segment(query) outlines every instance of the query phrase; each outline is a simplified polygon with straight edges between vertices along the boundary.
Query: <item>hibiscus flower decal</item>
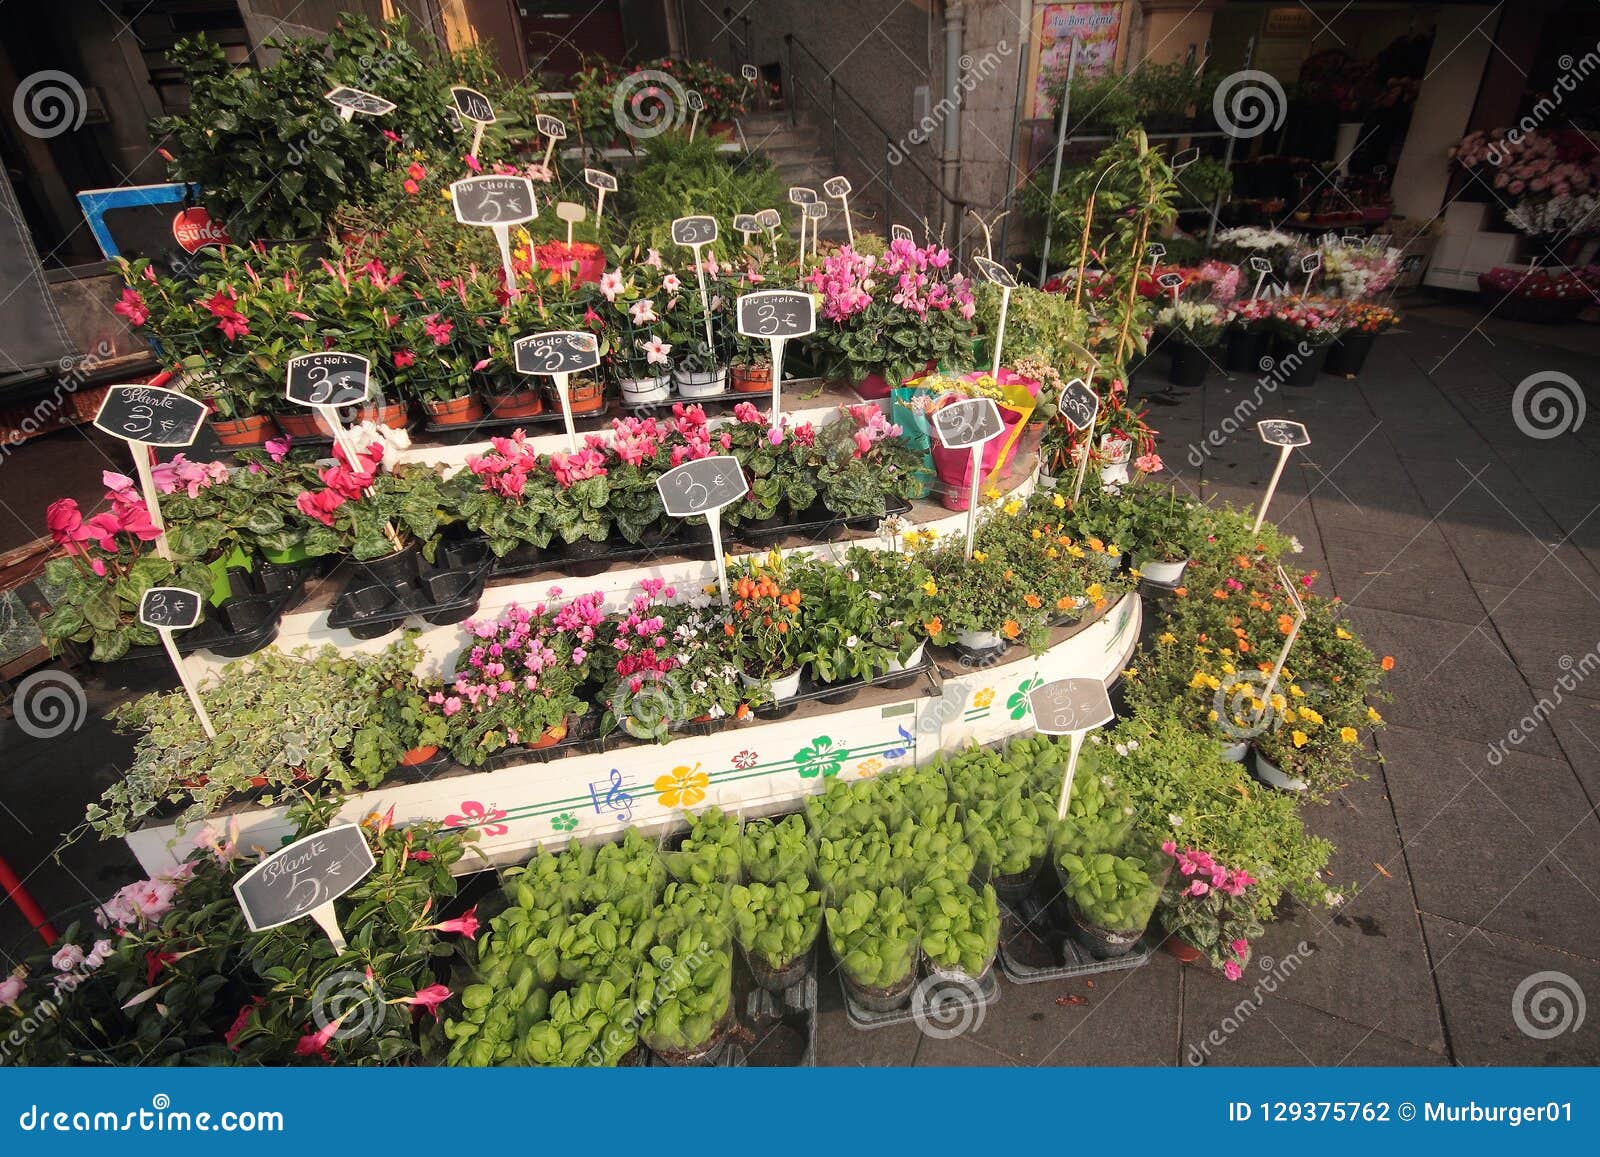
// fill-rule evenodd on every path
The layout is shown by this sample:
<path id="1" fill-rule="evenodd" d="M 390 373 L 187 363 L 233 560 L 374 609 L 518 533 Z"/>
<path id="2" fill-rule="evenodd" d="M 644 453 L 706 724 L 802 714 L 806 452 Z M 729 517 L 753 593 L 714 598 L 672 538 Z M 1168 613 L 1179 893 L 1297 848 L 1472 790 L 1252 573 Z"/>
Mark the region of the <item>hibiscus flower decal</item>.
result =
<path id="1" fill-rule="evenodd" d="M 491 806 L 487 808 L 478 801 L 465 801 L 460 805 L 462 814 L 448 814 L 444 820 L 445 827 L 455 828 L 478 828 L 481 835 L 486 838 L 504 835 L 509 831 L 508 825 L 496 822 L 506 818 L 506 811 Z"/>
<path id="2" fill-rule="evenodd" d="M 823 736 L 815 738 L 812 743 L 796 752 L 794 758 L 801 778 L 814 778 L 820 775 L 826 779 L 838 774 L 844 761 L 850 754 L 847 748 L 836 747 L 830 737 Z"/>
<path id="3" fill-rule="evenodd" d="M 709 779 L 707 774 L 699 770 L 701 765 L 697 763 L 694 767 L 680 766 L 656 779 L 654 785 L 662 805 L 669 808 L 690 807 L 703 801 L 706 797 Z"/>
<path id="4" fill-rule="evenodd" d="M 554 830 L 560 832 L 570 832 L 578 826 L 578 818 L 570 812 L 563 812 L 551 818 L 551 825 Z"/>
<path id="5" fill-rule="evenodd" d="M 1025 679 L 1008 698 L 1007 703 L 1010 713 L 1010 718 L 1015 721 L 1021 721 L 1030 711 L 1029 696 L 1031 690 L 1043 684 L 1043 679 Z"/>
<path id="6" fill-rule="evenodd" d="M 751 749 L 744 749 L 737 753 L 732 760 L 734 767 L 743 770 L 748 770 L 758 762 L 758 754 Z"/>

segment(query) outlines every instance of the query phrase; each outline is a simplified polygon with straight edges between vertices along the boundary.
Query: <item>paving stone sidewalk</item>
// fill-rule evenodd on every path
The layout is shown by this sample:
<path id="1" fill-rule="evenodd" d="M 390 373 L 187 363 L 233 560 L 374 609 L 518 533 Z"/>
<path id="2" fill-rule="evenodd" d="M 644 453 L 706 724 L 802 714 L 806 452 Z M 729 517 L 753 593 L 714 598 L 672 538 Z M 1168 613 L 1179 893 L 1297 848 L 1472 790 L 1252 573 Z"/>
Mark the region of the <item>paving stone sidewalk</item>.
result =
<path id="1" fill-rule="evenodd" d="M 1144 968 L 1087 981 L 1008 985 L 977 1029 L 947 1040 L 924 1036 L 913 1024 L 863 1033 L 848 1026 L 835 977 L 821 977 L 820 1064 L 1600 1064 L 1600 1003 L 1577 1030 L 1540 1040 L 1518 1029 L 1512 997 L 1526 977 L 1554 971 L 1600 1002 L 1600 517 L 1600 419 L 1548 441 L 1528 437 L 1511 419 L 1515 386 L 1533 372 L 1559 372 L 1591 387 L 1600 334 L 1564 326 L 1559 345 L 1540 343 L 1536 326 L 1463 328 L 1458 312 L 1414 309 L 1403 333 L 1383 337 L 1357 383 L 1323 375 L 1314 388 L 1259 391 L 1255 379 L 1212 374 L 1204 387 L 1150 408 L 1175 485 L 1192 494 L 1251 506 L 1260 498 L 1276 456 L 1253 433 L 1259 417 L 1291 417 L 1306 423 L 1314 442 L 1287 471 L 1270 516 L 1303 543 L 1302 568 L 1318 570 L 1317 591 L 1340 596 L 1375 651 L 1397 657 L 1374 774 L 1308 818 L 1338 848 L 1332 875 L 1360 893 L 1335 915 L 1294 910 L 1259 942 L 1257 962 L 1298 958 L 1296 970 L 1267 993 L 1258 973 L 1237 984 L 1159 954 Z M 130 753 L 98 715 L 121 695 L 90 684 L 91 720 L 69 740 L 38 742 L 0 723 L 0 849 L 51 912 L 85 904 L 135 877 L 122 845 L 80 841 L 56 865 L 45 857 Z M 0 905 L 0 965 L 32 947 L 14 910 Z M 1189 454 L 1248 401 L 1242 428 L 1209 456 Z M 1136 395 L 1161 389 L 1157 370 L 1135 379 Z"/>

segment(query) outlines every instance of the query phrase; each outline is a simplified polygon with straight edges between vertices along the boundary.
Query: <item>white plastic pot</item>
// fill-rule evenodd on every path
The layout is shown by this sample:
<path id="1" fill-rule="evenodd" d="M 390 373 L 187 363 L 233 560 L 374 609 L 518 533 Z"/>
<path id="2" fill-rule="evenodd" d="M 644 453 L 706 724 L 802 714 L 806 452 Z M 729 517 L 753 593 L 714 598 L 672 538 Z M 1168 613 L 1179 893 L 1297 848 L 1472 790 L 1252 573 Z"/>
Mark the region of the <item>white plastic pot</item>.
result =
<path id="1" fill-rule="evenodd" d="M 1162 585 L 1175 586 L 1179 584 L 1189 560 L 1185 559 L 1174 562 L 1147 560 L 1136 564 L 1135 568 L 1139 571 L 1145 580 Z"/>
<path id="2" fill-rule="evenodd" d="M 1225 743 L 1221 745 L 1220 755 L 1223 761 L 1238 763 L 1243 762 L 1250 749 L 1249 740 L 1242 740 L 1231 744 Z"/>
<path id="3" fill-rule="evenodd" d="M 1254 769 L 1256 778 L 1267 785 L 1282 791 L 1300 793 L 1309 790 L 1309 785 L 1307 781 L 1289 776 L 1268 760 L 1257 749 L 1254 753 Z"/>
<path id="4" fill-rule="evenodd" d="M 712 371 L 685 371 L 680 369 L 674 370 L 673 377 L 682 398 L 701 398 L 715 396 L 725 393 L 727 389 L 727 371 L 725 366 Z"/>
<path id="5" fill-rule="evenodd" d="M 977 652 L 992 650 L 999 648 L 1004 643 L 1001 637 L 997 632 L 987 631 L 967 631 L 958 633 L 957 646 L 968 651 Z"/>
<path id="6" fill-rule="evenodd" d="M 649 378 L 621 379 L 620 386 L 624 404 L 633 406 L 660 403 L 671 397 L 671 378 L 667 375 Z"/>
<path id="7" fill-rule="evenodd" d="M 904 663 L 896 659 L 891 659 L 888 663 L 885 674 L 894 674 L 916 666 L 922 662 L 926 641 L 922 641 Z"/>
<path id="8" fill-rule="evenodd" d="M 785 675 L 773 677 L 769 680 L 751 676 L 743 671 L 739 672 L 741 681 L 747 687 L 759 686 L 765 682 L 769 683 L 774 701 L 779 702 L 793 697 L 798 693 L 801 671 L 797 668 Z"/>

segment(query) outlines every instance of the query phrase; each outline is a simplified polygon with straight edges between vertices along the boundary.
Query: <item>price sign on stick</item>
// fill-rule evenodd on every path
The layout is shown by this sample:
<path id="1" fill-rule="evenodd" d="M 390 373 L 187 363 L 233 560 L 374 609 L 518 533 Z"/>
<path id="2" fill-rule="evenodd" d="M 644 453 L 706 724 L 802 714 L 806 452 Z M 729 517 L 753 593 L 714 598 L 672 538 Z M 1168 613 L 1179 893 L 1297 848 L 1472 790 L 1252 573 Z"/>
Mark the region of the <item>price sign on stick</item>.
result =
<path id="1" fill-rule="evenodd" d="M 1083 449 L 1073 491 L 1074 505 L 1079 500 L 1086 472 L 1094 425 L 1098 414 L 1099 400 L 1098 394 L 1080 379 L 1074 379 L 1063 387 L 1058 403 L 1059 413 L 1076 431 L 1083 434 Z"/>
<path id="2" fill-rule="evenodd" d="M 741 336 L 766 339 L 770 344 L 772 367 L 772 392 L 771 421 L 775 427 L 781 418 L 780 391 L 785 345 L 789 339 L 809 335 L 815 331 L 815 300 L 808 292 L 793 290 L 762 290 L 739 296 L 736 305 L 737 331 Z"/>
<path id="3" fill-rule="evenodd" d="M 514 297 L 519 295 L 509 244 L 509 227 L 533 220 L 537 214 L 537 205 L 532 180 L 526 177 L 485 175 L 460 179 L 450 186 L 455 215 L 458 223 L 492 228 L 501 256 L 508 292 Z"/>
<path id="4" fill-rule="evenodd" d="M 1280 455 L 1254 524 L 1252 534 L 1259 531 L 1286 464 L 1294 448 L 1309 445 L 1310 439 L 1305 426 L 1299 422 L 1277 419 L 1269 419 L 1258 422 L 1258 432 L 1263 441 L 1280 448 Z"/>
<path id="5" fill-rule="evenodd" d="M 699 116 L 706 109 L 702 94 L 697 90 L 690 89 L 686 95 L 686 103 L 692 115 L 689 136 L 689 141 L 693 141 L 696 134 Z"/>
<path id="6" fill-rule="evenodd" d="M 344 452 L 348 466 L 355 468 L 355 454 L 336 409 L 360 403 L 367 399 L 370 387 L 370 363 L 366 357 L 337 351 L 296 355 L 287 362 L 286 397 L 292 402 L 314 409 L 328 426 L 335 441 Z"/>
<path id="7" fill-rule="evenodd" d="M 804 215 L 811 223 L 811 246 L 813 258 L 817 256 L 821 222 L 828 215 L 829 209 L 825 202 L 815 201 L 805 204 L 804 209 Z"/>
<path id="8" fill-rule="evenodd" d="M 753 84 L 757 82 L 759 75 L 757 67 L 753 64 L 745 64 L 741 66 L 741 75 L 748 84 Z"/>
<path id="9" fill-rule="evenodd" d="M 152 522 L 161 534 L 155 545 L 160 558 L 171 558 L 151 470 L 150 456 L 146 447 L 186 447 L 193 443 L 208 413 L 205 404 L 174 390 L 148 386 L 120 384 L 109 386 L 93 423 L 96 428 L 130 443 L 141 491 Z"/>
<path id="10" fill-rule="evenodd" d="M 587 214 L 584 206 L 576 202 L 562 201 L 555 205 L 555 216 L 567 224 L 567 245 L 569 253 L 573 245 L 573 232 L 575 224 L 584 220 Z"/>
<path id="11" fill-rule="evenodd" d="M 545 168 L 549 168 L 555 147 L 557 142 L 566 139 L 567 130 L 563 121 L 556 116 L 539 113 L 536 117 L 536 131 L 547 138 L 547 145 L 542 162 Z"/>
<path id="12" fill-rule="evenodd" d="M 1276 569 L 1280 584 L 1295 611 L 1294 621 L 1271 671 L 1262 696 L 1263 705 L 1262 714 L 1270 709 L 1271 701 L 1290 651 L 1307 616 L 1304 605 L 1296 589 L 1296 584 L 1292 582 L 1282 566 L 1278 565 Z"/>
<path id="13" fill-rule="evenodd" d="M 1271 261 L 1265 257 L 1253 256 L 1249 260 L 1249 265 L 1258 275 L 1252 295 L 1252 301 L 1258 298 L 1265 278 L 1271 273 L 1273 267 Z"/>
<path id="14" fill-rule="evenodd" d="M 704 215 L 692 215 L 675 219 L 671 225 L 671 238 L 677 244 L 693 249 L 698 283 L 704 318 L 707 347 L 713 344 L 709 297 L 706 284 L 703 260 L 703 247 L 718 240 L 718 227 L 715 217 Z"/>
<path id="15" fill-rule="evenodd" d="M 453 86 L 451 90 L 453 108 L 460 119 L 473 124 L 473 133 L 470 154 L 476 156 L 479 151 L 485 125 L 495 122 L 496 118 L 491 102 L 483 93 L 466 86 Z"/>
<path id="16" fill-rule="evenodd" d="M 1184 283 L 1183 277 L 1176 273 L 1168 273 L 1160 276 L 1157 280 L 1158 284 L 1171 292 L 1174 306 L 1178 301 L 1179 292 Z"/>
<path id="17" fill-rule="evenodd" d="M 750 237 L 761 231 L 761 225 L 755 216 L 751 214 L 736 214 L 733 219 L 733 225 L 736 231 L 742 235 L 742 246 L 748 247 L 750 243 Z"/>
<path id="18" fill-rule="evenodd" d="M 914 237 L 911 229 L 907 226 L 899 224 L 895 224 L 891 226 L 891 241 L 898 241 L 902 240 L 914 243 Z"/>
<path id="19" fill-rule="evenodd" d="M 138 613 L 140 623 L 157 631 L 162 643 L 207 736 L 214 739 L 216 731 L 174 641 L 173 631 L 191 629 L 201 617 L 201 597 L 195 592 L 184 588 L 166 587 L 151 587 L 141 597 Z"/>
<path id="20" fill-rule="evenodd" d="M 997 379 L 1000 371 L 1002 351 L 1010 296 L 1017 283 L 1011 271 L 986 256 L 975 255 L 972 260 L 979 272 L 989 281 L 1001 289 L 1002 303 L 996 335 L 992 372 Z"/>
<path id="21" fill-rule="evenodd" d="M 755 215 L 756 222 L 767 232 L 774 260 L 777 258 L 777 254 L 775 234 L 777 229 L 781 224 L 781 216 L 777 210 L 769 208 L 758 211 Z"/>
<path id="22" fill-rule="evenodd" d="M 719 588 L 725 605 L 730 601 L 721 533 L 720 511 L 748 494 L 748 486 L 739 460 L 729 454 L 687 461 L 659 476 L 656 484 L 667 515 L 678 518 L 705 515 L 711 532 L 718 574 Z"/>
<path id="23" fill-rule="evenodd" d="M 1317 271 L 1321 268 L 1322 260 L 1320 250 L 1303 256 L 1301 263 L 1301 270 L 1307 274 L 1303 295 L 1309 295 L 1311 283 Z"/>
<path id="24" fill-rule="evenodd" d="M 586 167 L 583 171 L 583 179 L 586 184 L 597 191 L 596 224 L 602 219 L 605 199 L 607 192 L 616 192 L 618 188 L 617 178 L 613 174 Z"/>
<path id="25" fill-rule="evenodd" d="M 1069 757 L 1058 807 L 1058 820 L 1066 820 L 1075 769 L 1084 736 L 1091 730 L 1112 721 L 1114 714 L 1105 686 L 1098 678 L 1082 677 L 1059 680 L 1034 688 L 1028 696 L 1038 733 L 1049 735 L 1067 735 L 1069 739 Z"/>
<path id="26" fill-rule="evenodd" d="M 847 199 L 853 190 L 848 178 L 841 175 L 830 178 L 824 183 L 823 190 L 829 196 L 840 200 L 845 218 L 849 244 L 854 245 L 853 228 Z"/>
<path id="27" fill-rule="evenodd" d="M 1003 433 L 1004 425 L 997 406 L 991 398 L 969 398 L 949 404 L 932 413 L 931 417 L 935 435 L 947 450 L 971 448 L 971 491 L 969 496 L 966 538 L 966 559 L 972 558 L 978 506 L 980 501 L 983 445 Z"/>
<path id="28" fill-rule="evenodd" d="M 256 932 L 278 927 L 309 915 L 329 937 L 338 952 L 347 946 L 336 922 L 333 902 L 359 884 L 375 867 L 375 859 L 358 824 L 342 824 L 294 842 L 270 854 L 234 884 L 234 892 L 251 931 Z"/>
<path id="29" fill-rule="evenodd" d="M 796 186 L 788 188 L 788 199 L 799 208 L 800 219 L 799 252 L 799 259 L 803 262 L 806 250 L 807 214 L 804 206 L 817 201 L 817 194 L 811 188 L 803 186 Z"/>
<path id="30" fill-rule="evenodd" d="M 1165 256 L 1167 251 L 1165 245 L 1161 243 L 1152 243 L 1147 248 L 1147 252 L 1150 257 L 1151 263 L 1151 272 L 1153 273 L 1160 259 Z"/>
<path id="31" fill-rule="evenodd" d="M 394 103 L 374 94 L 346 86 L 337 86 L 325 94 L 325 98 L 337 108 L 343 121 L 351 121 L 356 114 L 371 116 L 384 115 L 397 107 Z"/>
<path id="32" fill-rule="evenodd" d="M 569 394 L 571 374 L 596 369 L 600 361 L 598 340 L 594 334 L 580 331 L 550 331 L 518 339 L 513 344 L 514 363 L 518 373 L 553 377 L 561 407 L 571 453 L 578 448 Z"/>

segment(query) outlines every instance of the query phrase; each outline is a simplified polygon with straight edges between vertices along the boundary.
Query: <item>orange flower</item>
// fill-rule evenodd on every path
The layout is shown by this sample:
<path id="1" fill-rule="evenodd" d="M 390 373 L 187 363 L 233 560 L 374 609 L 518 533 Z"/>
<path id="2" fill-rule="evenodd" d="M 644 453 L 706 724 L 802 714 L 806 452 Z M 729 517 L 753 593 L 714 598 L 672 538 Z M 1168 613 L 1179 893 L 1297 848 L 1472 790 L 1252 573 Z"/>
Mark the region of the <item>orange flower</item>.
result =
<path id="1" fill-rule="evenodd" d="M 1270 673 L 1273 665 L 1271 662 L 1263 661 L 1257 664 L 1258 669 L 1264 673 Z"/>
<path id="2" fill-rule="evenodd" d="M 776 630 L 781 634 L 789 632 L 789 624 L 785 621 L 781 621 L 776 624 Z"/>
<path id="3" fill-rule="evenodd" d="M 750 709 L 747 703 L 741 702 L 736 708 L 735 715 L 736 719 L 743 719 L 748 715 Z"/>
<path id="4" fill-rule="evenodd" d="M 1179 597 L 1186 597 L 1188 593 L 1186 586 L 1175 587 L 1174 593 Z"/>
<path id="5" fill-rule="evenodd" d="M 1213 590 L 1212 594 L 1215 599 L 1222 600 L 1226 600 L 1228 596 L 1226 592 L 1220 588 L 1218 588 Z"/>
<path id="6" fill-rule="evenodd" d="M 1025 604 L 1031 609 L 1039 609 L 1042 605 L 1042 600 L 1034 594 L 1030 593 L 1024 596 Z"/>
<path id="7" fill-rule="evenodd" d="M 1288 634 L 1294 628 L 1294 618 L 1286 613 L 1279 615 L 1277 620 L 1278 628 L 1281 633 Z"/>
<path id="8" fill-rule="evenodd" d="M 1248 653 L 1251 648 L 1248 642 L 1241 638 L 1238 642 L 1237 646 L 1240 653 Z"/>
<path id="9" fill-rule="evenodd" d="M 1020 633 L 1020 626 L 1015 620 L 1009 619 L 1003 624 L 1002 633 L 1009 639 L 1016 639 Z"/>
<path id="10" fill-rule="evenodd" d="M 1392 671 L 1395 666 L 1395 659 L 1391 656 L 1384 656 L 1381 661 L 1381 668 L 1385 671 Z"/>
<path id="11" fill-rule="evenodd" d="M 1057 600 L 1055 605 L 1058 610 L 1069 610 L 1073 604 L 1072 596 L 1063 596 Z"/>
<path id="12" fill-rule="evenodd" d="M 930 636 L 937 635 L 943 632 L 942 618 L 936 616 L 925 621 L 923 625 L 925 629 Z"/>
<path id="13" fill-rule="evenodd" d="M 1090 536 L 1086 541 L 1092 550 L 1098 552 L 1103 552 L 1105 548 L 1103 542 L 1097 537 Z"/>
<path id="14" fill-rule="evenodd" d="M 736 633 L 732 623 L 724 623 L 724 629 L 725 635 L 731 637 Z"/>

